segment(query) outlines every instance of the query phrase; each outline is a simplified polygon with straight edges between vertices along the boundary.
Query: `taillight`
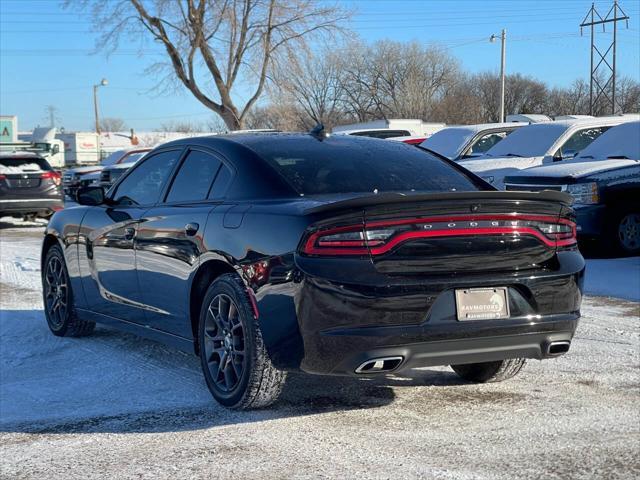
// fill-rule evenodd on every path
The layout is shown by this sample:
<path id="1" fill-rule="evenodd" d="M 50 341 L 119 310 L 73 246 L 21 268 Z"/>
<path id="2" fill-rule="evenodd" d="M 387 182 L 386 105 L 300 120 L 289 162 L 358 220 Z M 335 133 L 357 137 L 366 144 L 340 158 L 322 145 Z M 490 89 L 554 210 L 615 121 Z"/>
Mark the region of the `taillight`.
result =
<path id="1" fill-rule="evenodd" d="M 41 175 L 41 179 L 52 179 L 56 186 L 61 184 L 61 177 L 60 173 L 53 171 L 50 171 L 46 172 Z"/>
<path id="2" fill-rule="evenodd" d="M 0 174 L 0 180 L 4 180 L 6 179 L 6 175 Z"/>
<path id="3" fill-rule="evenodd" d="M 363 225 L 346 226 L 316 231 L 309 236 L 304 243 L 303 252 L 309 255 L 351 255 L 358 256 L 371 254 L 376 255 L 384 254 L 401 244 L 414 239 L 427 238 L 488 235 L 533 236 L 550 248 L 576 244 L 576 225 L 572 221 L 551 216 L 507 215 L 483 215 L 481 216 L 465 216 L 422 218 L 369 222 Z"/>

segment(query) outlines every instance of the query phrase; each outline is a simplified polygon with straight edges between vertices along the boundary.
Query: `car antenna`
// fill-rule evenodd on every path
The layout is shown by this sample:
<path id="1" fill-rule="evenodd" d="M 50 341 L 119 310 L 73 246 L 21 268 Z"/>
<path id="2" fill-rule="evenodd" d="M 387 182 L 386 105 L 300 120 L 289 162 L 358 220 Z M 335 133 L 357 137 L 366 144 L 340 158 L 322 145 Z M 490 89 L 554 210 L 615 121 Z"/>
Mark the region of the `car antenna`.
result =
<path id="1" fill-rule="evenodd" d="M 325 132 L 325 129 L 323 123 L 319 123 L 308 133 L 317 139 L 321 141 L 328 137 L 330 135 L 329 134 Z"/>

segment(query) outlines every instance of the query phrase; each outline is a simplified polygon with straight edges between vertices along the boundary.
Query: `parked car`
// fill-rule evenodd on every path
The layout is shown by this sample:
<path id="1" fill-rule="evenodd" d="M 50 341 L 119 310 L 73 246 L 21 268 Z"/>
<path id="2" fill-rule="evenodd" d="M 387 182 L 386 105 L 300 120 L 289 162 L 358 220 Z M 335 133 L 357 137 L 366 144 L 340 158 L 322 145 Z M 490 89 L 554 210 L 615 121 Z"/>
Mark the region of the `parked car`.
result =
<path id="1" fill-rule="evenodd" d="M 348 136 L 262 133 L 190 138 L 161 145 L 128 171 L 105 195 L 103 188 L 91 187 L 78 192 L 79 207 L 56 213 L 46 229 L 42 251 L 42 275 L 46 319 L 53 335 L 64 336 L 88 335 L 99 321 L 168 343 L 199 355 L 205 379 L 214 398 L 225 406 L 240 408 L 263 407 L 276 400 L 288 371 L 365 377 L 432 365 L 449 365 L 464 379 L 477 382 L 499 381 L 517 375 L 527 358 L 546 359 L 567 352 L 579 318 L 584 261 L 576 246 L 571 197 L 561 192 L 499 192 L 457 164 L 403 143 Z"/>
<path id="2" fill-rule="evenodd" d="M 384 119 L 345 125 L 337 126 L 332 129 L 332 134 L 364 136 L 387 139 L 392 137 L 409 136 L 423 136 L 427 137 L 445 127 L 445 123 L 434 123 L 424 122 L 418 119 Z"/>
<path id="3" fill-rule="evenodd" d="M 504 189 L 504 176 L 517 174 L 520 170 L 567 160 L 573 158 L 599 136 L 608 129 L 619 124 L 640 119 L 640 115 L 633 116 L 616 116 L 585 119 L 555 121 L 533 124 L 519 129 L 497 144 L 478 159 L 461 160 L 460 164 L 493 184 L 496 188 Z"/>
<path id="4" fill-rule="evenodd" d="M 63 176 L 63 183 L 64 193 L 70 197 L 74 198 L 78 188 L 100 183 L 100 173 L 104 167 L 124 163 L 129 161 L 130 156 L 142 152 L 148 152 L 151 148 L 135 148 L 129 149 L 119 150 L 111 154 L 102 161 L 100 165 L 85 166 L 66 170 Z"/>
<path id="5" fill-rule="evenodd" d="M 2 152 L 0 156 L 0 216 L 27 217 L 49 217 L 56 211 L 64 208 L 60 174 L 52 169 L 51 165 L 43 158 L 35 153 L 25 152 L 12 153 Z"/>
<path id="6" fill-rule="evenodd" d="M 481 156 L 519 127 L 529 125 L 528 123 L 513 122 L 509 123 L 495 123 L 455 126 L 447 127 L 437 132 L 420 144 L 421 147 L 455 161 Z"/>
<path id="7" fill-rule="evenodd" d="M 123 161 L 109 166 L 105 166 L 100 173 L 99 178 L 96 183 L 98 183 L 106 189 L 110 188 L 117 180 L 121 176 L 130 168 L 133 166 L 148 153 L 152 149 L 140 149 L 134 152 L 130 152 L 126 157 L 122 159 Z"/>
<path id="8" fill-rule="evenodd" d="M 425 141 L 426 137 L 424 136 L 420 136 L 408 135 L 410 136 L 406 136 L 390 137 L 386 139 L 388 140 L 397 141 L 405 143 L 411 145 L 419 145 Z"/>
<path id="9" fill-rule="evenodd" d="M 640 122 L 632 122 L 611 128 L 586 148 L 576 157 L 563 163 L 524 170 L 518 176 L 509 176 L 505 178 L 506 189 L 511 191 L 534 190 L 557 190 L 569 193 L 574 197 L 577 220 L 577 234 L 583 238 L 598 239 L 611 251 L 635 255 L 640 254 Z"/>

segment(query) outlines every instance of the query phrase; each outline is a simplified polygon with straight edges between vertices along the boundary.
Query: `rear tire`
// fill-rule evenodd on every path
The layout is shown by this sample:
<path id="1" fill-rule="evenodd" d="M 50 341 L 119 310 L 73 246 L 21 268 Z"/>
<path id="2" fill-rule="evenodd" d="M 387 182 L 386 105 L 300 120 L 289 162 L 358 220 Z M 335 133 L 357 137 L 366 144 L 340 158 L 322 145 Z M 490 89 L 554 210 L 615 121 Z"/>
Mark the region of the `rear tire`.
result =
<path id="1" fill-rule="evenodd" d="M 465 380 L 477 383 L 487 383 L 504 381 L 517 375 L 526 363 L 526 359 L 509 359 L 500 361 L 479 363 L 459 365 L 451 365 L 452 370 Z"/>
<path id="2" fill-rule="evenodd" d="M 286 372 L 276 369 L 271 362 L 263 342 L 259 322 L 255 317 L 245 286 L 239 278 L 232 274 L 225 274 L 216 279 L 209 287 L 203 301 L 200 314 L 198 337 L 200 341 L 199 351 L 203 373 L 208 387 L 214 399 L 225 407 L 243 410 L 267 407 L 276 401 L 280 394 L 286 378 Z"/>
<path id="3" fill-rule="evenodd" d="M 62 337 L 79 337 L 92 334 L 96 323 L 79 319 L 74 306 L 73 294 L 63 253 L 60 245 L 54 245 L 48 250 L 45 259 L 42 275 L 44 310 L 48 326 L 54 335 Z"/>

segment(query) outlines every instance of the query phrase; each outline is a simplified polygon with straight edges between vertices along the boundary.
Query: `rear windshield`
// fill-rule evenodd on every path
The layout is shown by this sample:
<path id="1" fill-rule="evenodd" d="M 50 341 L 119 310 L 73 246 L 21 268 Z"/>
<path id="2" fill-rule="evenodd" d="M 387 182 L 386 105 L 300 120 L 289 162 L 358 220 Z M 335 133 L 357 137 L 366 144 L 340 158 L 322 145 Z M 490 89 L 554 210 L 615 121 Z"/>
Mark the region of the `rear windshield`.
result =
<path id="1" fill-rule="evenodd" d="M 310 136 L 286 141 L 262 141 L 251 144 L 251 148 L 263 157 L 291 186 L 298 194 L 311 195 L 339 193 L 384 192 L 437 192 L 478 190 L 478 186 L 470 178 L 443 160 L 415 147 L 398 142 L 340 136 L 336 136 L 320 141 Z"/>
<path id="2" fill-rule="evenodd" d="M 4 174 L 36 172 L 43 171 L 53 170 L 46 160 L 38 157 L 25 157 L 21 158 L 11 157 L 0 157 L 0 173 Z"/>

